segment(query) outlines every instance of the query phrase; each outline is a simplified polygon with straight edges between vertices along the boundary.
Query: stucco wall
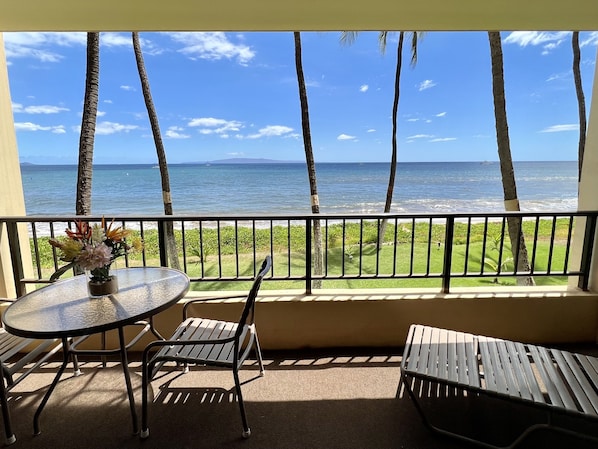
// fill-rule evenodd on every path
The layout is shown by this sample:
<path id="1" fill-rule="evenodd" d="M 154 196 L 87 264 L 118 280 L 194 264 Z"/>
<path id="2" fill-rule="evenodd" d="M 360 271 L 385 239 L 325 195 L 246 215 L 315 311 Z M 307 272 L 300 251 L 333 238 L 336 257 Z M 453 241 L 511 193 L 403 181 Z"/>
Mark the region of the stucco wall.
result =
<path id="1" fill-rule="evenodd" d="M 370 347 L 399 347 L 403 345 L 410 323 L 422 323 L 519 341 L 544 344 L 596 342 L 598 323 L 598 295 L 589 293 L 534 289 L 525 295 L 513 292 L 496 293 L 491 291 L 462 292 L 443 295 L 423 290 L 408 293 L 393 291 L 385 292 L 331 291 L 321 295 L 293 295 L 288 292 L 263 292 L 256 307 L 256 320 L 260 342 L 263 349 L 325 348 L 355 346 Z M 200 316 L 220 319 L 237 320 L 242 305 L 237 301 L 205 303 L 195 307 L 194 313 Z M 182 318 L 182 302 L 155 317 L 156 328 L 167 337 Z M 141 349 L 155 337 L 146 335 L 134 349 Z M 109 345 L 116 345 L 116 333 L 110 333 Z M 82 347 L 90 347 L 100 342 L 97 337 Z"/>

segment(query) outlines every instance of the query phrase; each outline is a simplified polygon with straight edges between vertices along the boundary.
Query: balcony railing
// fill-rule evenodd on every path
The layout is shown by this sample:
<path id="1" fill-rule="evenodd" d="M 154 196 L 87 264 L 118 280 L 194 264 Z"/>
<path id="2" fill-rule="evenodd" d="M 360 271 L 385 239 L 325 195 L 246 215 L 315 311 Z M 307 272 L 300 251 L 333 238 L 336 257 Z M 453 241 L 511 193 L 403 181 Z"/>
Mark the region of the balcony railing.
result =
<path id="1" fill-rule="evenodd" d="M 285 289 L 300 288 L 311 294 L 312 288 L 436 287 L 447 294 L 453 285 L 512 284 L 531 279 L 538 284 L 567 283 L 567 277 L 578 277 L 578 287 L 587 290 L 598 212 L 522 212 L 479 214 L 413 214 L 229 216 L 162 216 L 114 217 L 116 223 L 139 233 L 145 243 L 141 253 L 124 257 L 116 266 L 171 265 L 165 238 L 167 226 L 173 225 L 176 241 L 177 261 L 197 288 L 225 289 L 253 279 L 256 266 L 267 253 L 273 257 L 273 268 L 267 280 Z M 63 264 L 46 240 L 63 236 L 65 228 L 72 228 L 77 217 L 54 216 L 0 217 L 0 225 L 7 231 L 17 293 L 24 293 L 26 284 L 47 284 L 52 273 Z M 316 227 L 321 229 L 321 271 L 317 267 Z M 31 255 L 20 254 L 19 239 L 29 238 Z M 512 252 L 509 229 L 521 238 L 516 239 L 516 251 Z M 529 266 L 522 264 L 520 249 L 524 242 Z M 579 256 L 573 256 L 574 241 L 580 245 Z M 380 239 L 380 224 L 386 222 L 384 239 Z M 90 222 L 101 222 L 101 216 L 83 218 Z M 33 276 L 27 276 L 30 259 L 33 266 Z"/>

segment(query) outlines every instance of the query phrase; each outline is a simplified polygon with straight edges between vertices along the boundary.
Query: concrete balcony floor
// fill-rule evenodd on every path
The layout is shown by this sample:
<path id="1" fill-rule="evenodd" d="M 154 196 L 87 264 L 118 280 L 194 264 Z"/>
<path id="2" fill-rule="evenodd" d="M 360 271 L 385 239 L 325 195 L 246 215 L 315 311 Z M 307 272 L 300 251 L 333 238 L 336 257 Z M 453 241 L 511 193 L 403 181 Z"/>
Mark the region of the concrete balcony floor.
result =
<path id="1" fill-rule="evenodd" d="M 409 397 L 401 391 L 397 398 L 402 348 L 377 350 L 354 349 L 282 352 L 265 352 L 266 376 L 258 377 L 257 363 L 249 360 L 240 374 L 252 437 L 246 440 L 241 438 L 241 422 L 238 407 L 233 394 L 234 384 L 230 371 L 199 368 L 184 374 L 174 366 L 152 383 L 153 401 L 150 405 L 150 437 L 145 441 L 132 433 L 132 424 L 121 367 L 116 361 L 109 360 L 105 369 L 97 359 L 81 359 L 82 375 L 75 378 L 70 364 L 41 415 L 41 434 L 34 437 L 32 424 L 34 412 L 60 363 L 52 361 L 33 373 L 13 389 L 9 397 L 10 410 L 17 439 L 12 448 L 111 449 L 144 448 L 244 448 L 302 449 L 307 448 L 346 449 L 385 448 L 420 449 L 456 449 L 470 446 L 431 433 L 422 423 Z M 424 400 L 432 404 L 434 416 L 477 435 L 483 435 L 504 444 L 501 439 L 509 437 L 532 414 L 520 407 L 480 398 L 465 398 L 460 394 L 422 388 L 422 395 L 443 397 Z M 522 441 L 521 448 L 584 448 L 596 447 L 582 441 L 546 432 L 539 432 Z M 130 367 L 140 419 L 141 375 L 139 353 L 132 353 Z"/>

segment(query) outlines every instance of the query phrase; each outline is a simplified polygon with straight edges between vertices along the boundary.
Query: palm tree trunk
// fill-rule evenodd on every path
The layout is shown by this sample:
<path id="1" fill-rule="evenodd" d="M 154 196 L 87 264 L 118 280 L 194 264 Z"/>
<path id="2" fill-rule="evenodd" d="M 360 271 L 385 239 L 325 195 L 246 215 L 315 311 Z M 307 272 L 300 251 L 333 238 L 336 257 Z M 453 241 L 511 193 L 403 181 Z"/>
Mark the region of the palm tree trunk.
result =
<path id="1" fill-rule="evenodd" d="M 311 139 L 307 93 L 302 64 L 302 53 L 300 32 L 294 32 L 295 54 L 295 60 L 301 109 L 302 128 L 307 169 L 308 173 L 310 189 L 311 207 L 313 214 L 319 214 L 320 211 L 316 177 L 316 172 Z M 314 253 L 313 258 L 314 270 L 314 274 L 321 275 L 323 271 L 322 238 L 321 225 L 320 220 L 314 220 L 313 226 L 314 232 Z M 321 288 L 321 280 L 316 280 L 313 284 L 314 288 Z"/>
<path id="2" fill-rule="evenodd" d="M 578 179 L 580 182 L 585 147 L 587 123 L 585 101 L 582 83 L 580 67 L 581 55 L 579 43 L 579 31 L 574 31 L 572 35 L 573 65 L 573 71 L 578 104 L 579 122 L 579 132 L 578 155 Z"/>
<path id="3" fill-rule="evenodd" d="M 157 115 L 151 94 L 149 81 L 145 67 L 143 56 L 140 44 L 139 37 L 137 32 L 132 32 L 132 36 L 133 46 L 145 103 L 150 122 L 157 154 L 160 169 L 164 210 L 165 215 L 173 215 L 170 184 L 168 168 L 165 151 L 162 139 Z M 165 240 L 170 266 L 177 269 L 180 269 L 173 224 L 173 221 L 166 221 L 165 226 Z"/>
<path id="4" fill-rule="evenodd" d="M 492 80 L 497 141 L 504 196 L 505 210 L 510 211 L 520 211 L 513 166 L 508 128 L 504 83 L 503 62 L 503 56 L 500 32 L 488 32 L 491 52 Z M 518 272 L 529 272 L 530 268 L 522 227 L 522 219 L 518 217 L 508 217 L 507 221 L 513 259 L 517 262 L 516 268 Z M 517 277 L 518 285 L 534 285 L 534 279 L 530 276 Z"/>
<path id="5" fill-rule="evenodd" d="M 398 109 L 400 94 L 400 84 L 402 65 L 402 53 L 404 37 L 404 32 L 400 31 L 397 49 L 397 59 L 395 75 L 394 93 L 392 113 L 392 148 L 389 179 L 387 190 L 384 212 L 387 213 L 391 210 L 396 174 L 397 162 L 397 125 Z M 380 223 L 378 235 L 377 250 L 380 251 L 382 247 L 386 230 L 387 220 L 383 219 Z"/>
<path id="6" fill-rule="evenodd" d="M 76 215 L 89 215 L 91 211 L 92 174 L 93 170 L 93 154 L 99 92 L 99 33 L 90 33 L 87 33 L 87 54 L 86 79 L 82 120 L 79 145 L 78 174 L 76 192 Z"/>

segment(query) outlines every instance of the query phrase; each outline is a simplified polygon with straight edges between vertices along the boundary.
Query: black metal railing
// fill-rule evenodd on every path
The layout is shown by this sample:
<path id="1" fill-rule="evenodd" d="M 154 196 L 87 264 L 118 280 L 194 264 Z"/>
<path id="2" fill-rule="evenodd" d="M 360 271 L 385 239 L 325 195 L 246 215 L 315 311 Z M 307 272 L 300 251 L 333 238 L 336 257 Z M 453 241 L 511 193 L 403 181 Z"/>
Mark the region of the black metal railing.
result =
<path id="1" fill-rule="evenodd" d="M 437 287 L 447 294 L 453 285 L 472 286 L 483 282 L 494 284 L 566 283 L 568 277 L 578 277 L 578 287 L 587 290 L 598 212 L 522 212 L 475 214 L 413 214 L 218 216 L 140 216 L 114 217 L 116 223 L 137 233 L 145 242 L 142 252 L 125 256 L 119 266 L 157 265 L 173 266 L 166 243 L 167 224 L 172 224 L 176 242 L 177 262 L 194 283 L 212 282 L 215 288 L 229 287 L 237 281 L 250 281 L 255 274 L 255 268 L 267 253 L 273 258 L 273 268 L 267 280 L 279 282 L 282 288 L 303 288 L 309 294 L 313 288 L 390 287 Z M 23 293 L 27 284 L 41 284 L 49 282 L 50 275 L 62 264 L 55 249 L 48 244 L 48 239 L 63 237 L 65 228 L 72 228 L 77 218 L 98 224 L 103 217 L 30 216 L 26 217 L 0 217 L 0 225 L 7 231 L 16 291 Z M 31 254 L 21 254 L 22 240 L 30 242 Z M 321 257 L 321 271 L 316 270 L 315 257 Z M 386 223 L 384 238 L 379 237 L 382 222 Z M 576 244 L 579 248 L 577 257 L 572 250 Z M 33 268 L 33 276 L 29 275 L 29 263 Z M 321 229 L 321 236 L 314 235 L 316 229 Z M 511 239 L 516 241 L 512 252 Z"/>

